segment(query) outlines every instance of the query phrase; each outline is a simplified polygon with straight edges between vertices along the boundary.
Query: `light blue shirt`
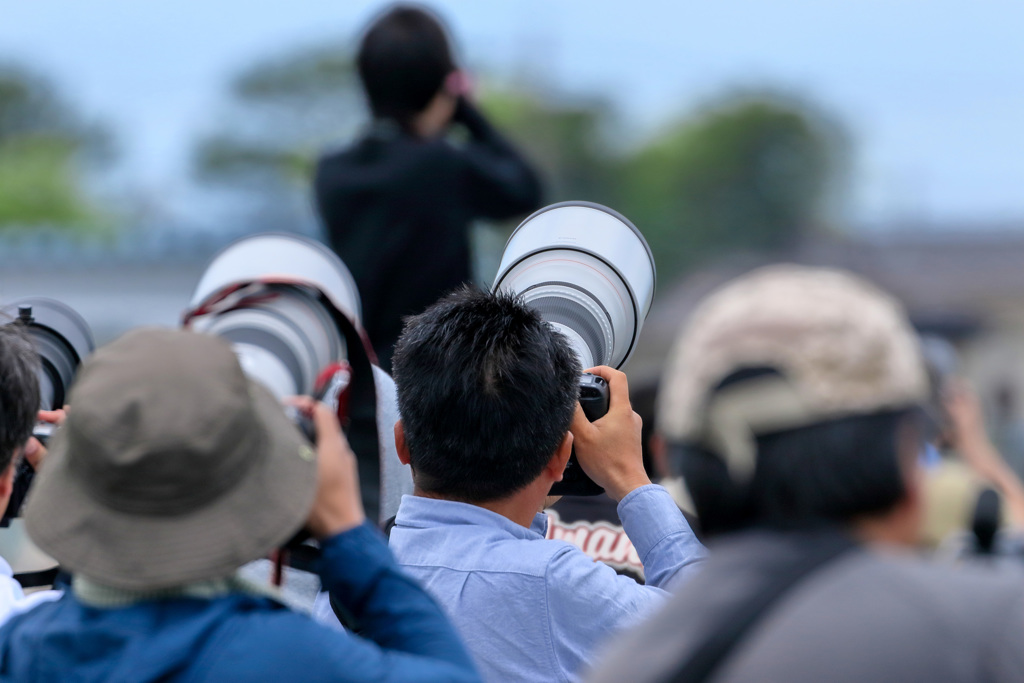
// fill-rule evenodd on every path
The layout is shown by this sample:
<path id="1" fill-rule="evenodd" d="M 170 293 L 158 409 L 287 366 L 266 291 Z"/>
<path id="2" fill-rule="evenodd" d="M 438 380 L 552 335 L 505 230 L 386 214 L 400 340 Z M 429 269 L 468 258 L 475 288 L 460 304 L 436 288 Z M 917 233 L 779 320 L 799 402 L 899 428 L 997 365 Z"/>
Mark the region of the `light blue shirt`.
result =
<path id="1" fill-rule="evenodd" d="M 642 586 L 589 557 L 570 543 L 545 539 L 547 516 L 538 513 L 529 529 L 489 510 L 470 504 L 412 496 L 403 497 L 390 538 L 390 547 L 405 571 L 420 581 L 441 605 L 456 626 L 485 680 L 497 683 L 517 682 L 576 681 L 586 665 L 600 654 L 595 648 L 618 631 L 634 624 L 663 603 L 667 595 L 665 587 L 697 570 L 706 553 L 668 493 L 662 486 L 646 485 L 631 492 L 618 504 L 618 514 L 643 563 L 648 585 Z"/>

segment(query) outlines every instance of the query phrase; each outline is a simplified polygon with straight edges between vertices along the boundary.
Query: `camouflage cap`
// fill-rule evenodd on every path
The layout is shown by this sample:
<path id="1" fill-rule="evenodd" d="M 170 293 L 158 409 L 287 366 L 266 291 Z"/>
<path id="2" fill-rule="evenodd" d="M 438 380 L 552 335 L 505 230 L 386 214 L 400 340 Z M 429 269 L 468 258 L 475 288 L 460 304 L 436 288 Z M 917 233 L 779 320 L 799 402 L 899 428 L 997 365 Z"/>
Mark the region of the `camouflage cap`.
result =
<path id="1" fill-rule="evenodd" d="M 860 277 L 842 271 L 785 264 L 761 268 L 736 279 L 708 297 L 693 314 L 669 356 L 658 401 L 657 428 L 669 442 L 701 443 L 724 455 L 732 468 L 750 471 L 753 466 L 753 436 L 813 424 L 830 419 L 918 405 L 927 399 L 927 382 L 919 342 L 900 303 Z M 715 391 L 723 380 L 741 370 L 771 368 L 779 374 L 749 380 Z"/>

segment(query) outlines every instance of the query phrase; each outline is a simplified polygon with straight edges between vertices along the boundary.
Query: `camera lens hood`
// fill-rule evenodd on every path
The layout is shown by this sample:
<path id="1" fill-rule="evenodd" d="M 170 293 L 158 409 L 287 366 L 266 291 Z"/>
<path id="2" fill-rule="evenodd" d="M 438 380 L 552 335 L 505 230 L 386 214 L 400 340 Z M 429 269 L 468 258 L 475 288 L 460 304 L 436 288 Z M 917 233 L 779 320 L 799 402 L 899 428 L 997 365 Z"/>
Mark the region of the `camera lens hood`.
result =
<path id="1" fill-rule="evenodd" d="M 229 245 L 216 255 L 206 268 L 191 298 L 190 309 L 195 310 L 212 296 L 230 286 L 265 281 L 289 282 L 313 287 L 325 296 L 334 307 L 357 325 L 361 325 L 361 302 L 355 281 L 348 269 L 338 256 L 323 244 L 301 236 L 282 233 L 263 233 L 240 239 Z"/>
<path id="2" fill-rule="evenodd" d="M 68 392 L 78 366 L 95 348 L 92 332 L 85 320 L 72 308 L 58 301 L 42 297 L 28 297 L 8 303 L 0 311 L 12 320 L 18 319 L 20 308 L 31 308 L 31 317 L 27 325 L 27 332 L 32 339 L 41 360 L 40 376 L 41 408 L 51 410 L 62 408 L 66 401 Z"/>
<path id="3" fill-rule="evenodd" d="M 584 201 L 571 201 L 551 205 L 536 212 L 523 221 L 512 234 L 505 248 L 493 289 L 516 292 L 547 321 L 568 337 L 585 367 L 603 365 L 621 368 L 633 353 L 644 321 L 652 303 L 656 285 L 656 270 L 652 252 L 642 234 L 628 219 L 608 207 Z"/>

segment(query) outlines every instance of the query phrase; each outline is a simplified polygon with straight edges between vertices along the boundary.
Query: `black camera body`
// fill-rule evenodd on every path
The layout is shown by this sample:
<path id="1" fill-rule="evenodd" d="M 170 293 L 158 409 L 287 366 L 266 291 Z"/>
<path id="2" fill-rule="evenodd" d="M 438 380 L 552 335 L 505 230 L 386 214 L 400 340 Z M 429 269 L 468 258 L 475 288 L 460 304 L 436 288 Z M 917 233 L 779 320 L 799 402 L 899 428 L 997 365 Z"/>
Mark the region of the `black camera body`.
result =
<path id="1" fill-rule="evenodd" d="M 607 381 L 596 375 L 585 373 L 579 379 L 579 402 L 588 420 L 593 422 L 607 414 L 610 401 L 609 387 Z M 550 495 L 565 495 L 590 496 L 604 494 L 604 489 L 587 476 L 580 465 L 574 449 L 568 461 L 561 481 L 553 484 Z"/>

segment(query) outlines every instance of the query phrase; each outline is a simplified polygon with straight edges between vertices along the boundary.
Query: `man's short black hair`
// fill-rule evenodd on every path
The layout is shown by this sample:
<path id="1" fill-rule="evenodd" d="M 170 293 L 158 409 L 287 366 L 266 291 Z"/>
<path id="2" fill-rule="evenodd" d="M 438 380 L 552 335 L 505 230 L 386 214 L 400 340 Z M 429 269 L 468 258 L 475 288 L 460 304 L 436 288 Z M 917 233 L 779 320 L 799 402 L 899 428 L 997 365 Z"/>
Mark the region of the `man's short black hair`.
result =
<path id="1" fill-rule="evenodd" d="M 484 292 L 467 287 L 447 295 L 422 314 L 408 319 L 395 351 L 393 365 L 402 422 L 417 486 L 426 491 L 465 502 L 485 502 L 504 498 L 537 478 L 566 435 L 577 404 L 581 367 L 567 340 L 513 294 Z"/>
<path id="2" fill-rule="evenodd" d="M 368 29 L 361 42 L 357 57 L 357 68 L 374 117 L 392 119 L 407 128 L 413 116 L 423 111 L 436 94 L 441 90 L 446 78 L 455 68 L 445 30 L 437 18 L 425 9 L 409 5 L 398 5 L 386 12 Z"/>
<path id="3" fill-rule="evenodd" d="M 920 411 L 907 409 L 882 411 L 824 421 L 814 425 L 781 431 L 756 437 L 756 469 L 750 482 L 738 483 L 731 478 L 723 459 L 705 448 L 691 444 L 673 445 L 673 460 L 686 482 L 704 531 L 712 535 L 754 526 L 782 529 L 793 529 L 849 523 L 858 517 L 887 512 L 906 495 L 905 480 L 907 429 L 912 430 L 910 436 L 920 436 Z"/>
<path id="4" fill-rule="evenodd" d="M 29 339 L 19 326 L 0 319 L 0 472 L 6 470 L 16 452 L 24 445 L 31 436 L 40 402 L 40 394 L 37 372 L 39 365 L 38 355 Z"/>

